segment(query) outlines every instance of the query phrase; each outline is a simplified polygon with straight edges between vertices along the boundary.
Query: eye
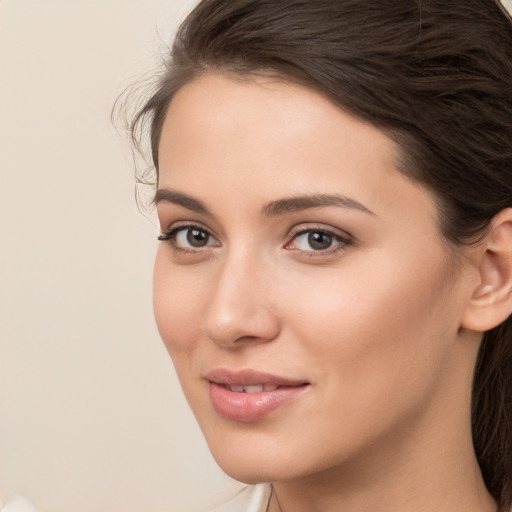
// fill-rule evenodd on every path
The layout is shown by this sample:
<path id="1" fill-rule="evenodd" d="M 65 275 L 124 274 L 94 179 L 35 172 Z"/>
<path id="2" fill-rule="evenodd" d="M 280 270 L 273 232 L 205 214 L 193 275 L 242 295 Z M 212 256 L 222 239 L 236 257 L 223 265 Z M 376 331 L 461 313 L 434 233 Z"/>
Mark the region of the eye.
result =
<path id="1" fill-rule="evenodd" d="M 321 229 L 310 229 L 300 231 L 294 235 L 290 243 L 287 244 L 285 248 L 290 249 L 295 249 L 303 252 L 318 253 L 324 252 L 331 253 L 345 248 L 351 244 L 351 240 L 347 237 L 342 236 L 327 230 Z"/>
<path id="2" fill-rule="evenodd" d="M 176 233 L 175 238 L 177 244 L 184 246 L 188 245 L 195 248 L 203 247 L 208 245 L 210 239 L 210 235 L 202 229 L 192 228 L 187 228 L 181 230 Z"/>
<path id="3" fill-rule="evenodd" d="M 187 251 L 190 250 L 195 250 L 210 246 L 219 246 L 219 242 L 205 229 L 199 226 L 192 226 L 180 226 L 170 230 L 157 238 L 160 241 L 168 241 L 174 249 Z"/>

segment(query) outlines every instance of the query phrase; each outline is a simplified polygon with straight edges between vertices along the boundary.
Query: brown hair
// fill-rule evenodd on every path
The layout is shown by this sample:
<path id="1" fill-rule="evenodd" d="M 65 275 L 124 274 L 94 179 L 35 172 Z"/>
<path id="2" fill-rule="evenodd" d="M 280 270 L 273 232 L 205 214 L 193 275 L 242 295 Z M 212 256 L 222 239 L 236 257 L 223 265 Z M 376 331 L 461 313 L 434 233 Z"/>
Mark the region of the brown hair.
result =
<path id="1" fill-rule="evenodd" d="M 510 17 L 496 0 L 203 0 L 181 26 L 156 88 L 150 98 L 134 117 L 131 125 L 133 141 L 138 145 L 148 126 L 153 163 L 158 177 L 158 148 L 160 135 L 167 108 L 175 93 L 184 85 L 205 72 L 211 71 L 249 77 L 262 73 L 317 89 L 344 109 L 382 129 L 400 144 L 403 154 L 401 171 L 432 189 L 439 203 L 440 228 L 451 246 L 472 243 L 483 233 L 493 217 L 503 209 L 512 206 L 512 25 Z M 486 485 L 504 511 L 512 505 L 512 317 L 484 335 L 474 376 L 472 420 L 474 446 Z"/>

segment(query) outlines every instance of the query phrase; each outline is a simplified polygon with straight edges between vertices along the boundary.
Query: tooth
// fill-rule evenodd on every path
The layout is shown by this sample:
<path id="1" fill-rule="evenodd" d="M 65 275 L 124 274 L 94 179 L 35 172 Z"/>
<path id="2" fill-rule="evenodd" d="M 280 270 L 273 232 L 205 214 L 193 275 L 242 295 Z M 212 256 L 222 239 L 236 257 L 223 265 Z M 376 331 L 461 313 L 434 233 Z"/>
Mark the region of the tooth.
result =
<path id="1" fill-rule="evenodd" d="M 278 386 L 270 384 L 264 384 L 263 387 L 263 391 L 272 391 L 276 390 Z"/>
<path id="2" fill-rule="evenodd" d="M 247 393 L 254 393 L 263 391 L 263 385 L 253 385 L 251 386 L 244 386 L 244 391 Z"/>
<path id="3" fill-rule="evenodd" d="M 244 387 L 242 386 L 237 386 L 231 385 L 230 388 L 231 391 L 234 392 L 244 392 Z"/>

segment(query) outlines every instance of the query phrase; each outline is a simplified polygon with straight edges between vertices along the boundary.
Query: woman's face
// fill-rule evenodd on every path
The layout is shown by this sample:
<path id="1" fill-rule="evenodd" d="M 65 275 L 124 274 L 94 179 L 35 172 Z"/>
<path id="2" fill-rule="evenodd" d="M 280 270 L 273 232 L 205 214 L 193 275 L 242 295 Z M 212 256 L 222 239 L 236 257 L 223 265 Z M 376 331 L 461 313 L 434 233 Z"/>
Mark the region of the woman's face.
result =
<path id="1" fill-rule="evenodd" d="M 460 319 L 469 291 L 463 268 L 457 271 L 437 227 L 435 203 L 429 191 L 397 172 L 397 146 L 379 130 L 343 112 L 319 94 L 304 87 L 262 80 L 236 80 L 209 74 L 182 88 L 170 104 L 160 143 L 160 174 L 157 207 L 164 240 L 159 246 L 154 273 L 154 307 L 159 330 L 174 363 L 184 391 L 215 458 L 225 471 L 241 481 L 252 482 L 298 478 L 363 460 L 368 454 L 403 446 L 429 428 L 432 419 L 446 408 L 458 371 Z"/>

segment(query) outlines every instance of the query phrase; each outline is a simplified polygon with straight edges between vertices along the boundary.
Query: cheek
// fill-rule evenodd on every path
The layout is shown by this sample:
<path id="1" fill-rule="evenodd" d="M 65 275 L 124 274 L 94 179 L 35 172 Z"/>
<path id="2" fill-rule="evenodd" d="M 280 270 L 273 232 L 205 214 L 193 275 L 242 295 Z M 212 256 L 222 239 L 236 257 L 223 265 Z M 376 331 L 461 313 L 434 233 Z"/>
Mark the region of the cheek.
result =
<path id="1" fill-rule="evenodd" d="M 303 273 L 301 283 L 302 293 L 297 289 L 288 295 L 288 305 L 282 316 L 295 320 L 288 323 L 288 333 L 301 348 L 293 353 L 306 363 L 316 387 L 315 396 L 318 400 L 309 413 L 311 432 L 323 432 L 321 439 L 330 438 L 337 447 L 326 453 L 322 442 L 313 442 L 303 455 L 315 460 L 321 452 L 327 458 L 336 456 L 336 450 L 348 454 L 358 450 L 370 440 L 394 431 L 401 425 L 406 426 L 419 417 L 438 390 L 449 359 L 449 323 L 443 319 L 444 311 L 450 304 L 449 286 L 444 276 L 444 265 L 439 258 L 429 261 L 428 255 L 419 268 L 403 262 L 394 269 L 389 268 L 377 272 L 368 267 L 366 272 L 333 272 L 328 279 L 320 281 Z M 291 440 L 295 431 L 291 428 L 288 433 Z M 304 293 L 304 285 L 309 293 Z"/>
<path id="2" fill-rule="evenodd" d="M 204 295 L 204 289 L 201 285 L 201 279 L 193 279 L 187 278 L 187 272 L 178 271 L 169 261 L 169 257 L 166 253 L 165 247 L 160 247 L 157 253 L 154 269 L 153 284 L 153 303 L 156 323 L 161 336 L 169 353 L 174 360 L 181 354 L 190 354 L 194 349 L 199 333 L 199 320 L 203 314 L 203 306 L 201 300 Z"/>
<path id="3" fill-rule="evenodd" d="M 286 315 L 295 318 L 293 336 L 301 342 L 313 367 L 326 374 L 330 382 L 340 381 L 337 385 L 345 386 L 351 394 L 355 388 L 369 392 L 375 382 L 374 392 L 379 396 L 379 386 L 391 385 L 402 386 L 406 383 L 419 382 L 427 375 L 437 373 L 436 365 L 448 348 L 447 340 L 456 332 L 454 319 L 446 316 L 445 310 L 449 309 L 451 300 L 442 253 L 424 254 L 421 260 L 382 253 L 377 253 L 364 263 L 364 272 L 351 267 L 349 261 L 342 272 L 333 268 L 332 274 L 321 280 L 303 274 L 301 284 L 309 293 L 300 293 L 298 289 L 290 293 Z"/>

